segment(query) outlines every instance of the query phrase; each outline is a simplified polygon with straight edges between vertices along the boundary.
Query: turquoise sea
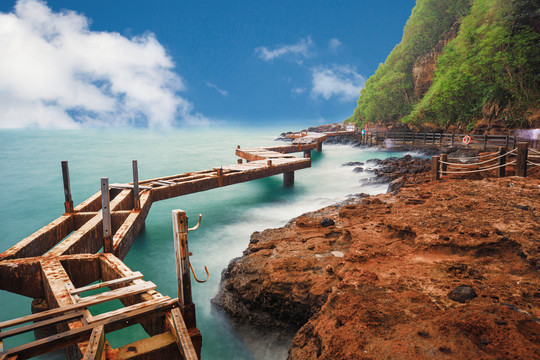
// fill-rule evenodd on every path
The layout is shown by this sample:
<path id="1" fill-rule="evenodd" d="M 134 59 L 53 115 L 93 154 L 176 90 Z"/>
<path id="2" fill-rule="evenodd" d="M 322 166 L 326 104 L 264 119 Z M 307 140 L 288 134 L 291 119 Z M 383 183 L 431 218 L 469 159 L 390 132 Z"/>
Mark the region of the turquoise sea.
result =
<path id="1" fill-rule="evenodd" d="M 294 188 L 283 188 L 281 175 L 154 203 L 147 219 L 145 229 L 138 237 L 124 262 L 133 270 L 142 272 L 147 280 L 154 282 L 162 294 L 177 297 L 171 214 L 174 209 L 186 210 L 193 227 L 199 213 L 203 214 L 201 227 L 188 235 L 192 263 L 200 277 L 204 277 L 204 265 L 208 267 L 210 278 L 206 284 L 193 283 L 193 298 L 196 305 L 198 326 L 203 336 L 202 359 L 286 359 L 288 347 L 270 346 L 271 339 L 261 338 L 257 341 L 245 341 L 220 312 L 212 308 L 210 301 L 217 293 L 222 270 L 247 247 L 252 232 L 282 226 L 295 216 L 345 199 L 348 194 L 385 192 L 387 185 L 362 185 L 358 180 L 369 177 L 370 173 L 354 173 L 351 167 L 341 166 L 346 162 L 403 155 L 398 153 L 338 145 L 324 145 L 322 153 L 312 152 L 312 168 L 296 172 Z M 206 169 L 236 163 L 235 149 L 238 144 L 243 147 L 273 145 L 275 138 L 287 128 L 241 128 L 214 127 L 194 129 L 177 129 L 157 131 L 144 129 L 40 130 L 0 130 L 0 253 L 63 214 L 63 190 L 60 161 L 69 160 L 74 205 L 78 204 L 98 191 L 101 177 L 108 177 L 111 183 L 132 181 L 131 160 L 138 160 L 140 180 Z M 31 299 L 0 290 L 0 322 L 29 314 Z M 140 325 L 106 335 L 109 341 L 115 348 L 146 336 Z M 34 339 L 19 335 L 4 342 L 9 348 Z M 59 352 L 39 358 L 50 359 L 63 359 L 63 352 Z"/>

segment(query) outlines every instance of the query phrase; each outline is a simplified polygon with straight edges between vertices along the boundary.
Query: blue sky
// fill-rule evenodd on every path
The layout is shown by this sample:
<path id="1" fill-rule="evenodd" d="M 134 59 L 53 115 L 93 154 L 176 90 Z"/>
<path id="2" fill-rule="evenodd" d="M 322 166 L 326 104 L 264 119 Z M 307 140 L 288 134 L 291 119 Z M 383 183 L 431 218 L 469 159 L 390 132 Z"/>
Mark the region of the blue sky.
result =
<path id="1" fill-rule="evenodd" d="M 35 0 L 3 0 L 0 4 L 0 44 L 8 55 L 0 58 L 0 127 L 71 127 L 75 126 L 138 125 L 157 127 L 185 124 L 240 123 L 259 124 L 277 121 L 308 121 L 314 124 L 342 121 L 353 113 L 360 87 L 401 39 L 402 31 L 414 5 L 415 0 L 359 1 L 194 1 L 162 0 L 153 2 L 137 0 L 51 0 L 47 2 Z"/>

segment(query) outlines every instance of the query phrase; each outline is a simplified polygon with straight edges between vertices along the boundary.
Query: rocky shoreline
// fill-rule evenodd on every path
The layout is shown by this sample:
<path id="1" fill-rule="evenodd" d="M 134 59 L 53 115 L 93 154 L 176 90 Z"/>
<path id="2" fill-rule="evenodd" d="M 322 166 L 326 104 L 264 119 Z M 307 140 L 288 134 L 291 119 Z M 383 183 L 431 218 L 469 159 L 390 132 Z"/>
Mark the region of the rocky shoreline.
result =
<path id="1" fill-rule="evenodd" d="M 429 359 L 510 358 L 519 359 L 540 358 L 540 250 L 537 243 L 540 232 L 540 176 L 527 177 L 487 178 L 476 180 L 449 179 L 438 182 L 428 182 L 428 160 L 408 157 L 380 160 L 375 164 L 343 164 L 362 171 L 374 171 L 375 181 L 390 182 L 389 193 L 373 196 L 358 194 L 347 201 L 299 216 L 283 227 L 254 233 L 242 257 L 233 260 L 223 272 L 221 289 L 213 302 L 237 322 L 260 328 L 278 328 L 287 333 L 295 333 L 289 352 L 289 359 Z"/>

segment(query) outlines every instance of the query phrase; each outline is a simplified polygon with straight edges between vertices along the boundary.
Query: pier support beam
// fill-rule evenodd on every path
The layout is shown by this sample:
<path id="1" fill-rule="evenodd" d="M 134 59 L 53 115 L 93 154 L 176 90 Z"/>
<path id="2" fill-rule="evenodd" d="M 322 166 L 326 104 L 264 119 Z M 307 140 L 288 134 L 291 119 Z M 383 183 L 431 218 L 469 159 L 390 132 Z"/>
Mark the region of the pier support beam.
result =
<path id="1" fill-rule="evenodd" d="M 284 187 L 293 187 L 294 185 L 294 171 L 290 172 L 283 173 L 283 181 Z"/>
<path id="2" fill-rule="evenodd" d="M 110 205 L 109 186 L 109 182 L 108 178 L 101 178 L 101 187 L 102 209 L 102 213 L 103 221 L 102 219 L 103 227 L 103 253 L 113 253 L 112 232 L 111 222 Z"/>
<path id="3" fill-rule="evenodd" d="M 318 141 L 317 144 L 317 152 L 322 152 L 322 141 Z"/>
<path id="4" fill-rule="evenodd" d="M 68 161 L 61 161 L 64 189 L 65 201 L 64 206 L 65 204 L 65 212 L 68 213 L 73 213 L 73 204 L 70 186 L 70 179 L 69 174 Z"/>
<path id="5" fill-rule="evenodd" d="M 176 263 L 177 280 L 178 298 L 181 304 L 182 315 L 188 329 L 196 328 L 195 306 L 192 300 L 189 255 L 187 235 L 188 229 L 188 218 L 185 211 L 181 210 L 173 210 L 172 213 L 173 227 L 174 243 Z"/>
<path id="6" fill-rule="evenodd" d="M 137 160 L 133 160 L 132 162 L 133 174 L 133 195 L 134 205 L 133 209 L 136 211 L 140 211 L 140 201 L 139 188 L 138 173 L 138 169 Z"/>

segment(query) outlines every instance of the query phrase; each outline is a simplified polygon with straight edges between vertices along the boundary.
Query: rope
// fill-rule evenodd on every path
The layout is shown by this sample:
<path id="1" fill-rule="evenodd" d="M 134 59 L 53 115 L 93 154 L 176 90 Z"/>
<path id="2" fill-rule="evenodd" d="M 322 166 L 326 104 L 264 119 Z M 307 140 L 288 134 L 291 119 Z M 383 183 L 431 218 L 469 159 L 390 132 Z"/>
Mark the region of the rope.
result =
<path id="1" fill-rule="evenodd" d="M 527 164 L 536 166 L 540 167 L 540 163 L 535 163 L 531 161 L 527 160 Z"/>
<path id="2" fill-rule="evenodd" d="M 508 155 L 512 154 L 516 149 L 513 150 L 508 152 L 504 154 L 487 160 L 482 162 L 479 162 L 468 164 L 463 163 L 447 162 L 440 160 L 439 161 L 440 163 L 452 166 L 472 166 L 484 164 L 499 159 Z M 459 158 L 462 159 L 466 159 L 464 158 Z M 497 153 L 493 153 L 491 154 L 495 154 Z"/>
<path id="3" fill-rule="evenodd" d="M 441 175 L 444 174 L 462 174 L 475 173 L 492 170 L 503 167 L 504 166 L 512 165 L 516 163 L 516 161 L 512 161 L 512 162 L 501 165 L 494 166 L 489 168 L 485 168 L 477 170 L 459 171 L 440 171 Z"/>
<path id="4" fill-rule="evenodd" d="M 540 151 L 535 150 L 531 148 L 529 148 L 528 151 L 531 152 L 535 153 L 540 155 Z"/>
<path id="5" fill-rule="evenodd" d="M 481 155 L 474 157 L 462 157 L 458 159 L 462 160 L 468 160 L 477 159 L 490 156 L 497 154 L 497 152 L 493 152 L 495 153 L 484 154 L 486 155 Z"/>

